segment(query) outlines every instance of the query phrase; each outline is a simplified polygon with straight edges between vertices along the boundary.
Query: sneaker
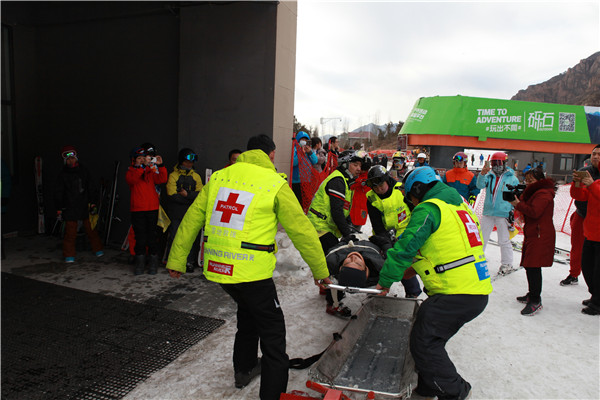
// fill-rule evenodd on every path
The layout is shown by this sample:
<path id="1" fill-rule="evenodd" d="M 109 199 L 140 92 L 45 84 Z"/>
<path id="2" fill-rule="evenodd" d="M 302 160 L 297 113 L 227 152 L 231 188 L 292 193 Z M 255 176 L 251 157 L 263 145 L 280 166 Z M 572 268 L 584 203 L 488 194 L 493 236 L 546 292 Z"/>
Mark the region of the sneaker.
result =
<path id="1" fill-rule="evenodd" d="M 326 307 L 326 313 L 342 318 L 347 318 L 351 317 L 352 313 L 350 309 L 342 304 L 340 303 L 341 304 L 337 307 L 328 304 Z"/>
<path id="2" fill-rule="evenodd" d="M 539 303 L 528 302 L 524 309 L 522 311 L 521 309 L 521 314 L 525 316 L 532 316 L 536 314 L 537 312 L 543 308 L 541 302 Z"/>
<path id="3" fill-rule="evenodd" d="M 73 257 L 65 257 L 65 263 L 73 263 L 75 262 L 75 258 Z"/>
<path id="4" fill-rule="evenodd" d="M 576 285 L 578 285 L 578 279 L 577 277 L 573 277 L 570 275 L 568 275 L 566 279 L 562 280 L 560 283 L 561 286 Z"/>
<path id="5" fill-rule="evenodd" d="M 95 254 L 96 257 L 100 257 L 104 256 L 104 253 L 101 249 L 99 252 L 98 250 Z"/>
<path id="6" fill-rule="evenodd" d="M 588 299 L 582 301 L 582 305 L 586 306 L 590 306 L 588 305 L 591 304 L 591 299 L 592 298 Z"/>
<path id="7" fill-rule="evenodd" d="M 588 306 L 582 309 L 581 312 L 588 315 L 600 315 L 600 310 L 591 306 L 591 303 L 590 306 Z"/>
<path id="8" fill-rule="evenodd" d="M 527 304 L 529 302 L 529 298 L 528 294 L 524 296 L 520 296 L 516 297 L 516 300 L 521 303 Z"/>
<path id="9" fill-rule="evenodd" d="M 235 373 L 234 377 L 235 383 L 235 387 L 240 389 L 248 385 L 256 376 L 260 375 L 261 371 L 261 362 L 260 357 L 255 367 L 248 372 L 239 372 Z"/>

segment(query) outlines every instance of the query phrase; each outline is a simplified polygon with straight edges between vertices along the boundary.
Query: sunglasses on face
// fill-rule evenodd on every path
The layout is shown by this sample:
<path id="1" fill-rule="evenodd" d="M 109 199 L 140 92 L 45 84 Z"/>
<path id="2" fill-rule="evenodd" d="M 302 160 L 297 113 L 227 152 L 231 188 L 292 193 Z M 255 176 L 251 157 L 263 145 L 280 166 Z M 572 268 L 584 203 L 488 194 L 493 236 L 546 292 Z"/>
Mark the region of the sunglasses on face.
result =
<path id="1" fill-rule="evenodd" d="M 186 160 L 189 161 L 194 162 L 198 160 L 198 158 L 197 154 L 193 154 L 187 154 L 185 157 Z"/>

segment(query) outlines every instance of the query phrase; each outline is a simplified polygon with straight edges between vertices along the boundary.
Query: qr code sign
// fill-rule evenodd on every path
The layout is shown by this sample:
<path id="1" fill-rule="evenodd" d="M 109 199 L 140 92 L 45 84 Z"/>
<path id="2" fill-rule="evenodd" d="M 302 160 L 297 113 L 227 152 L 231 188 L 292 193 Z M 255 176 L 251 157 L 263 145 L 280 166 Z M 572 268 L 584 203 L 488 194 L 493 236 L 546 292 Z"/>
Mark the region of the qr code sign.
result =
<path id="1" fill-rule="evenodd" d="M 561 113 L 563 112 L 559 113 L 559 132 L 575 132 L 575 114 L 573 113 Z"/>

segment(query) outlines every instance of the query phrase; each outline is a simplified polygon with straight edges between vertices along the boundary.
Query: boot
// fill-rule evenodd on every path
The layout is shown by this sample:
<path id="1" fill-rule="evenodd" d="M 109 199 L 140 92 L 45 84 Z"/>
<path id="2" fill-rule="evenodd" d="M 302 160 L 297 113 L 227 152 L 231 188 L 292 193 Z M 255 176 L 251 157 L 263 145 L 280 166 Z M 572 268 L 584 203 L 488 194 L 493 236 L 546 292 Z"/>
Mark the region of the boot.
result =
<path id="1" fill-rule="evenodd" d="M 149 256 L 148 271 L 149 274 L 153 275 L 157 274 L 158 262 L 158 255 L 154 254 Z"/>
<path id="2" fill-rule="evenodd" d="M 134 272 L 135 275 L 140 275 L 144 273 L 145 265 L 145 256 L 143 255 L 136 255 L 134 258 L 134 263 L 135 267 Z"/>

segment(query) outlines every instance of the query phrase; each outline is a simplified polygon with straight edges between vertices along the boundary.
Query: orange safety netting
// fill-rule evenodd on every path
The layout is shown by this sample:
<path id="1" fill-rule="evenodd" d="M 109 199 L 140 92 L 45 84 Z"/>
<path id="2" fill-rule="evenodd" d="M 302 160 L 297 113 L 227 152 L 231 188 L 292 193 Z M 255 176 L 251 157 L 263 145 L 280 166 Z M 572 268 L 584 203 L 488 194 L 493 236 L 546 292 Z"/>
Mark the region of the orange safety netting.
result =
<path id="1" fill-rule="evenodd" d="M 291 158 L 291 165 L 292 177 L 293 173 L 294 152 L 295 150 L 298 158 L 298 167 L 302 193 L 302 198 L 301 205 L 305 213 L 306 213 L 317 190 L 322 181 L 332 172 L 338 167 L 337 156 L 331 152 L 328 152 L 325 166 L 321 172 L 314 168 L 308 157 L 303 150 L 295 138 L 293 138 L 293 142 Z"/>

